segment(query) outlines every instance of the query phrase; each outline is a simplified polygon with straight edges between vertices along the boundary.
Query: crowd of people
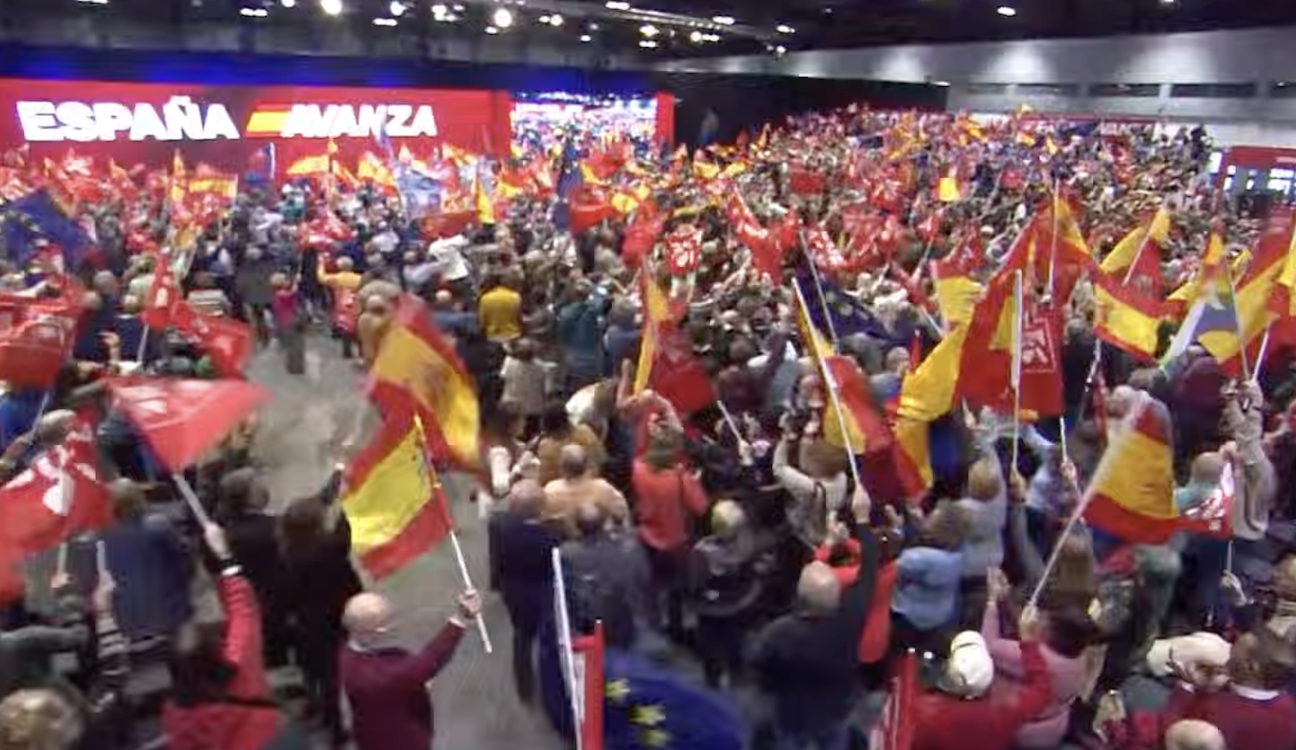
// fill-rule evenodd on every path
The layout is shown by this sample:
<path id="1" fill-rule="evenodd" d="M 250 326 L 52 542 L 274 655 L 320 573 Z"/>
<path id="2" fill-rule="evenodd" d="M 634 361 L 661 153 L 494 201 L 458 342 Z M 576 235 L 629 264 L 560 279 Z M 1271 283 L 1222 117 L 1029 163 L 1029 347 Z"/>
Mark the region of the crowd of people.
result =
<path id="1" fill-rule="evenodd" d="M 183 750 L 422 750 L 433 745 L 433 712 L 425 686 L 451 658 L 486 597 L 502 598 L 512 630 L 511 663 L 518 702 L 541 706 L 568 742 L 576 731 L 556 660 L 553 551 L 559 549 L 570 631 L 602 634 L 607 649 L 664 662 L 681 685 L 739 707 L 746 729 L 730 746 L 693 741 L 662 712 L 639 711 L 606 747 L 942 750 L 1051 748 L 1291 750 L 1296 744 L 1296 654 L 1290 358 L 1277 311 L 1259 338 L 1242 331 L 1243 290 L 1270 243 L 1296 253 L 1290 213 L 1247 216 L 1204 173 L 1212 143 L 1202 127 L 1160 136 L 1151 126 L 1102 129 L 1017 114 L 992 125 L 946 114 L 878 113 L 855 107 L 796 119 L 731 144 L 658 157 L 574 132 L 550 152 L 524 149 L 489 167 L 497 189 L 460 191 L 468 209 L 410 217 L 397 191 L 378 180 L 340 186 L 332 177 L 246 185 L 229 204 L 176 221 L 174 180 L 105 175 L 73 213 L 94 228 L 95 250 L 74 268 L 56 269 L 44 247 L 4 247 L 6 296 L 37 301 L 80 296 L 71 354 L 50 383 L 14 382 L 0 399 L 1 498 L 50 469 L 48 463 L 92 418 L 95 480 L 105 488 L 110 518 L 26 558 L 25 582 L 7 581 L 0 647 L 0 750 L 104 750 L 147 746 Z M 131 372 L 169 378 L 236 377 L 245 360 L 214 349 L 180 316 L 160 327 L 148 318 L 169 275 L 199 319 L 235 319 L 294 376 L 304 375 L 307 347 L 336 347 L 346 366 L 364 370 L 380 352 L 395 308 L 418 298 L 473 380 L 481 417 L 481 455 L 473 501 L 489 534 L 490 590 L 457 592 L 457 612 L 420 652 L 393 647 L 394 603 L 365 587 L 352 564 L 346 509 L 337 503 L 357 437 L 334 441 L 339 469 L 315 497 L 273 502 L 255 464 L 256 426 L 240 427 L 174 483 L 105 384 Z M 1174 331 L 1219 262 L 1233 269 L 1228 284 L 1243 366 L 1194 341 L 1175 352 Z M 1150 484 L 1170 512 L 1145 516 L 1162 529 L 1227 498 L 1223 535 L 1186 523 L 1154 539 L 1086 512 L 1095 495 Z M 1024 388 L 1021 318 L 1028 298 L 1055 314 L 1056 408 L 1008 408 Z M 970 339 L 1015 268 L 1018 330 L 1005 360 L 974 358 L 927 378 L 952 342 Z M 1115 345 L 1101 276 L 1113 276 L 1157 312 L 1153 351 Z M 1175 483 L 1157 486 L 1153 465 L 1117 461 L 1153 414 Z M 288 700 L 266 670 L 297 665 L 305 685 Z M 199 613 L 194 591 L 216 591 L 221 614 Z M 1131 236 L 1138 250 L 1116 269 L 1107 262 Z M 971 293 L 945 294 L 954 267 Z M 916 419 L 925 450 L 904 452 Z M 1284 302 L 1277 273 L 1265 310 Z M 944 408 L 920 406 L 944 391 Z M 609 707 L 626 698 L 607 685 Z M 192 484 L 200 512 L 182 494 Z"/>

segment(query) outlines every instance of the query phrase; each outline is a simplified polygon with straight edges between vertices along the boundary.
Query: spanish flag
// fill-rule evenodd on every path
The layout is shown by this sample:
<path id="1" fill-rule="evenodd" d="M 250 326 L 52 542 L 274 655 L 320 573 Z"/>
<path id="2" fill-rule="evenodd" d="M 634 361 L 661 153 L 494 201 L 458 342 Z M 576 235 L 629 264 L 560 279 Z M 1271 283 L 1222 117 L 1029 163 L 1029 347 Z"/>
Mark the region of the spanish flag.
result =
<path id="1" fill-rule="evenodd" d="M 481 176 L 476 173 L 473 183 L 473 197 L 478 223 L 482 225 L 492 225 L 496 223 L 495 209 L 488 192 L 485 188 Z"/>
<path id="2" fill-rule="evenodd" d="M 1272 308 L 1272 300 L 1280 290 L 1280 280 L 1286 264 L 1286 258 L 1257 253 L 1257 259 L 1267 262 L 1248 271 L 1246 278 L 1233 295 L 1234 309 L 1238 327 L 1233 331 L 1212 331 L 1199 336 L 1199 343 L 1222 364 L 1226 372 L 1234 376 L 1242 375 L 1242 350 L 1257 344 L 1270 324 L 1280 318 Z"/>
<path id="3" fill-rule="evenodd" d="M 174 152 L 169 189 L 169 198 L 172 205 L 178 205 L 182 204 L 187 194 L 187 171 L 182 157 L 178 149 Z"/>
<path id="4" fill-rule="evenodd" d="M 473 379 L 457 356 L 451 343 L 432 325 L 430 312 L 419 299 L 407 295 L 400 300 L 388 330 L 383 336 L 369 374 L 367 393 L 384 414 L 412 410 L 426 432 L 427 445 L 433 457 L 472 470 L 480 468 L 480 410 Z"/>
<path id="5" fill-rule="evenodd" d="M 1220 234 L 1213 231 L 1209 236 L 1207 248 L 1199 266 L 1193 277 L 1170 294 L 1167 299 L 1167 305 L 1170 310 L 1177 312 L 1181 312 L 1198 297 L 1198 288 L 1219 265 L 1227 260 L 1226 250 Z"/>
<path id="6" fill-rule="evenodd" d="M 1100 275 L 1094 280 L 1095 310 L 1094 324 L 1096 335 L 1103 341 L 1144 360 L 1155 359 L 1159 342 L 1159 333 L 1162 317 L 1161 306 L 1108 276 Z"/>
<path id="7" fill-rule="evenodd" d="M 290 176 L 307 176 L 326 175 L 330 173 L 331 158 L 327 153 L 314 156 L 304 157 L 290 164 L 285 173 Z"/>
<path id="8" fill-rule="evenodd" d="M 660 287 L 646 270 L 641 276 L 643 303 L 643 326 L 639 356 L 632 394 L 637 395 L 647 389 L 651 377 L 653 364 L 657 354 L 657 342 L 661 333 L 661 328 L 670 318 L 668 301 Z"/>
<path id="9" fill-rule="evenodd" d="M 900 417 L 925 422 L 935 421 L 952 410 L 958 391 L 957 387 L 965 343 L 967 339 L 970 326 L 964 325 L 954 329 L 932 350 L 919 366 L 906 376 L 902 385 L 899 408 Z"/>
<path id="10" fill-rule="evenodd" d="M 1174 481 L 1169 412 L 1164 405 L 1142 393 L 1117 437 L 1108 445 L 1088 491 L 1091 497 L 1084 514 L 1087 522 L 1129 543 L 1146 544 L 1163 544 L 1183 525 L 1174 503 Z"/>
<path id="11" fill-rule="evenodd" d="M 1160 299 L 1161 249 L 1168 245 L 1171 220 L 1169 211 L 1162 206 L 1149 221 L 1131 230 L 1102 261 L 1099 268 L 1106 274 L 1135 274 L 1152 282 L 1155 296 Z"/>
<path id="12" fill-rule="evenodd" d="M 372 442 L 353 460 L 344 473 L 344 490 L 341 506 L 350 526 L 352 551 L 364 572 L 374 579 L 382 579 L 396 572 L 429 550 L 449 533 L 451 524 L 444 494 L 435 474 L 425 459 L 423 441 L 418 419 L 407 412 L 390 414 Z"/>

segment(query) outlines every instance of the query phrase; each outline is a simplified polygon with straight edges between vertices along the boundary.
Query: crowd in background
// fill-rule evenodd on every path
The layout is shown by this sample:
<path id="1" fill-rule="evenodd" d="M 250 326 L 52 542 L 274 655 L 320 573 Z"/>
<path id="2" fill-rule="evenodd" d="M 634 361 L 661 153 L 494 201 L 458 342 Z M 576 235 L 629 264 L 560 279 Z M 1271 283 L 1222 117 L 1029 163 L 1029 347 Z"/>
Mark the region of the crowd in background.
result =
<path id="1" fill-rule="evenodd" d="M 335 747 L 412 750 L 430 745 L 434 725 L 423 685 L 448 661 L 485 595 L 503 598 L 513 631 L 510 657 L 519 701 L 542 705 L 560 734 L 573 732 L 561 681 L 545 680 L 555 642 L 551 550 L 560 549 L 571 628 L 580 635 L 600 623 L 607 648 L 668 664 L 673 679 L 737 707 L 746 727 L 733 747 L 860 748 L 898 669 L 916 669 L 917 691 L 901 704 L 911 750 L 1084 747 L 1288 750 L 1296 746 L 1295 558 L 1289 355 L 1277 337 L 1244 378 L 1196 345 L 1164 363 L 1096 343 L 1101 294 L 1090 277 L 1034 279 L 1060 317 L 1061 410 L 1031 417 L 959 401 L 927 423 L 929 478 L 916 489 L 897 479 L 894 459 L 841 447 L 838 395 L 807 328 L 795 279 L 813 278 L 831 319 L 842 305 L 860 326 L 830 334 L 836 354 L 853 362 L 886 432 L 895 432 L 906 381 L 956 329 L 958 313 L 939 296 L 933 264 L 967 258 L 966 276 L 984 291 L 1043 209 L 1056 221 L 1064 200 L 1097 261 L 1160 208 L 1171 216 L 1153 270 L 1124 277 L 1125 285 L 1156 299 L 1198 278 L 1212 234 L 1233 263 L 1276 230 L 1293 247 L 1289 215 L 1248 216 L 1204 174 L 1211 140 L 1201 127 L 1159 136 L 1150 125 L 1107 131 L 1015 116 L 994 127 L 956 116 L 851 110 L 807 116 L 728 146 L 643 158 L 573 133 L 553 153 L 527 152 L 489 169 L 498 185 L 547 170 L 558 184 L 495 192 L 463 227 L 443 215 L 410 217 L 398 194 L 372 181 L 341 187 L 331 178 L 250 185 L 185 241 L 180 288 L 194 311 L 243 321 L 292 375 L 304 375 L 307 347 L 334 347 L 360 371 L 374 359 L 402 294 L 419 297 L 473 379 L 482 416 L 481 486 L 472 497 L 490 534 L 490 592 L 462 594 L 458 612 L 422 653 L 394 652 L 385 639 L 393 604 L 364 589 L 349 560 L 349 529 L 336 504 L 342 468 L 317 495 L 274 507 L 250 457 L 256 427 L 242 429 L 186 474 L 211 519 L 195 519 L 132 424 L 115 409 L 102 381 L 122 372 L 209 378 L 221 362 L 173 328 L 159 335 L 141 318 L 156 295 L 157 265 L 182 256 L 175 225 L 157 196 L 107 192 L 80 206 L 95 228 L 97 254 L 77 269 L 5 263 L 2 282 L 9 294 L 51 299 L 74 289 L 83 308 L 70 358 L 50 388 L 11 387 L 0 399 L 0 467 L 11 480 L 78 429 L 77 414 L 96 413 L 96 468 L 112 509 L 109 523 L 29 562 L 25 591 L 10 588 L 0 640 L 0 750 L 58 750 L 153 746 L 187 750 Z M 1174 461 L 1173 507 L 1186 516 L 1235 475 L 1230 539 L 1181 531 L 1162 543 L 1139 543 L 1085 523 L 1068 523 L 1122 429 L 1152 410 L 1168 422 Z M 672 733 L 670 717 L 639 716 L 607 747 L 704 747 Z M 270 689 L 266 669 L 293 663 L 304 673 L 305 710 Z M 672 324 L 645 334 L 651 288 L 665 290 Z M 223 615 L 213 622 L 194 611 L 195 579 L 218 592 Z M 590 210 L 620 192 L 636 196 L 631 210 Z M 1167 313 L 1155 354 L 1165 353 L 1178 321 Z M 658 352 L 651 378 L 643 374 L 646 336 Z M 964 360 L 959 381 L 989 376 Z"/>

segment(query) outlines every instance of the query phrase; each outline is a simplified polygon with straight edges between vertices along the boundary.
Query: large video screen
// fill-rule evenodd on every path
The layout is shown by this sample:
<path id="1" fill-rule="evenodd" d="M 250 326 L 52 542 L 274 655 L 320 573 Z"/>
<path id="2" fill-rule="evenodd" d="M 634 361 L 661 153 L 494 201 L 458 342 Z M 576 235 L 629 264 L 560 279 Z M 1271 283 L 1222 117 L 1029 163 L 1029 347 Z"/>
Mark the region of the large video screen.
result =
<path id="1" fill-rule="evenodd" d="M 201 162 L 236 172 L 272 144 L 275 157 L 282 164 L 331 151 L 344 161 L 353 161 L 365 151 L 403 147 L 422 159 L 442 142 L 476 153 L 508 154 L 511 133 L 509 93 L 503 91 L 352 88 L 340 87 L 226 86 L 0 79 L 0 152 L 27 145 L 32 158 L 59 158 L 72 151 L 98 158 L 111 158 L 123 166 L 168 164 L 178 150 L 187 163 Z"/>
<path id="2" fill-rule="evenodd" d="M 673 134 L 661 132 L 664 124 L 669 122 L 673 113 L 660 112 L 661 108 L 673 109 L 673 101 L 669 96 L 615 97 L 552 92 L 548 93 L 515 95 L 512 116 L 513 141 L 520 147 L 548 151 L 566 139 L 569 134 L 579 134 L 580 139 L 605 142 L 618 141 L 629 142 L 649 150 L 662 140 L 669 140 Z"/>

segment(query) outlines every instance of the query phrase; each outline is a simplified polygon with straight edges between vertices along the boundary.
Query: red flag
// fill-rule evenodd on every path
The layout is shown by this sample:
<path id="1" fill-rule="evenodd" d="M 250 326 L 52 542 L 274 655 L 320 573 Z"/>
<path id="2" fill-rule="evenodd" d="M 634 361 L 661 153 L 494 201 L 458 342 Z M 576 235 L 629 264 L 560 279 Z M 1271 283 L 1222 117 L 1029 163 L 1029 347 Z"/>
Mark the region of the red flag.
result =
<path id="1" fill-rule="evenodd" d="M 0 297 L 0 379 L 15 385 L 45 388 L 52 384 L 68 357 L 79 317 L 78 303 L 65 298 L 39 301 L 5 295 Z"/>
<path id="2" fill-rule="evenodd" d="M 1022 341 L 1018 343 L 1021 353 L 1021 392 L 1020 401 L 1022 409 L 1034 411 L 1043 416 L 1055 416 L 1063 413 L 1063 396 L 1061 362 L 1061 313 L 1059 309 L 1047 306 L 1027 296 L 1023 306 Z"/>
<path id="3" fill-rule="evenodd" d="M 259 385 L 236 380 L 209 381 L 176 379 L 126 378 L 109 383 L 115 406 L 123 410 L 143 436 L 158 458 L 171 471 L 180 471 L 196 462 L 202 454 L 219 443 L 269 396 Z"/>
<path id="4" fill-rule="evenodd" d="M 640 216 L 626 229 L 622 247 L 622 257 L 626 264 L 633 268 L 638 268 L 650 253 L 664 230 L 668 214 L 662 213 L 646 217 Z"/>
<path id="5" fill-rule="evenodd" d="M 159 330 L 172 324 L 179 308 L 183 306 L 184 297 L 175 277 L 164 257 L 154 255 L 154 267 L 152 280 L 144 309 L 141 314 L 141 319 L 150 329 Z"/>
<path id="6" fill-rule="evenodd" d="M 665 243 L 668 268 L 672 276 L 680 277 L 685 276 L 697 270 L 700 262 L 702 239 L 703 235 L 702 230 L 691 225 L 683 225 L 671 232 L 665 239 Z"/>
<path id="7" fill-rule="evenodd" d="M 110 508 L 106 489 L 100 480 L 96 466 L 97 458 L 92 427 L 87 419 L 78 417 L 71 432 L 63 442 L 42 452 L 27 470 L 16 476 L 0 489 L 0 507 L 4 508 L 5 520 L 0 533 L 0 568 L 6 568 L 28 554 L 52 547 L 82 531 L 104 527 L 110 520 Z"/>
<path id="8" fill-rule="evenodd" d="M 670 402 L 683 418 L 703 409 L 715 402 L 716 396 L 709 373 L 693 354 L 691 343 L 686 335 L 676 327 L 666 324 L 659 328 L 648 387 Z"/>
<path id="9" fill-rule="evenodd" d="M 236 320 L 201 314 L 177 316 L 177 328 L 184 334 L 194 339 L 196 344 L 210 357 L 215 371 L 220 377 L 235 378 L 240 376 L 244 366 L 253 353 L 253 333 L 249 325 Z"/>
<path id="10" fill-rule="evenodd" d="M 788 173 L 788 186 L 790 191 L 797 195 L 813 195 L 824 192 L 826 178 L 822 174 L 800 167 L 793 167 Z"/>
<path id="11" fill-rule="evenodd" d="M 914 720 L 914 702 L 917 698 L 918 684 L 918 657 L 912 649 L 897 660 L 888 695 L 878 720 L 871 733 L 868 747 L 874 750 L 909 750 L 914 741 L 916 726 Z"/>
<path id="12" fill-rule="evenodd" d="M 1236 495 L 1236 485 L 1232 463 L 1226 463 L 1220 478 L 1219 484 L 1201 504 L 1186 511 L 1183 516 L 1183 524 L 1189 531 L 1226 540 L 1232 538 L 1232 528 L 1231 524 L 1232 510 Z"/>
<path id="13" fill-rule="evenodd" d="M 824 365 L 832 376 L 838 390 L 838 400 L 847 417 L 855 422 L 855 430 L 863 439 L 864 453 L 872 453 L 886 450 L 891 446 L 892 436 L 884 417 L 873 404 L 870 385 L 857 363 L 848 357 L 830 356 L 824 359 Z"/>

